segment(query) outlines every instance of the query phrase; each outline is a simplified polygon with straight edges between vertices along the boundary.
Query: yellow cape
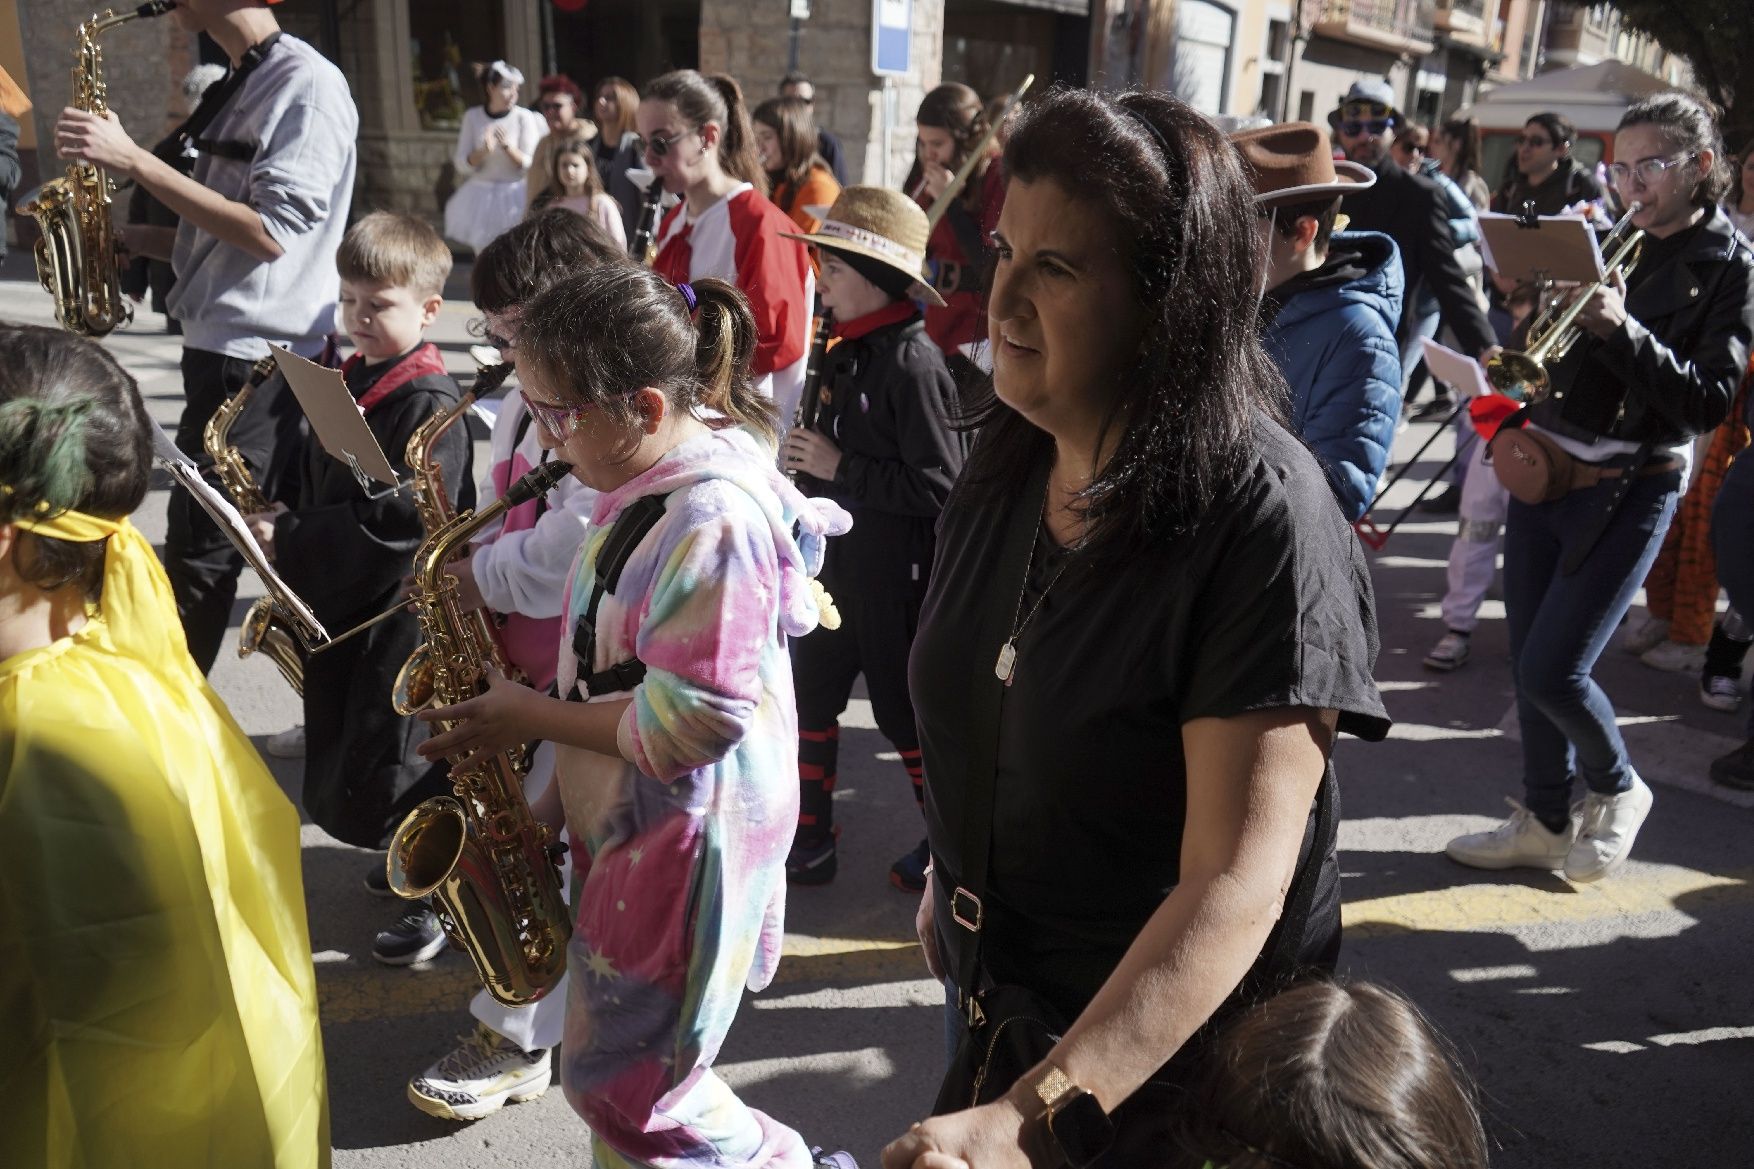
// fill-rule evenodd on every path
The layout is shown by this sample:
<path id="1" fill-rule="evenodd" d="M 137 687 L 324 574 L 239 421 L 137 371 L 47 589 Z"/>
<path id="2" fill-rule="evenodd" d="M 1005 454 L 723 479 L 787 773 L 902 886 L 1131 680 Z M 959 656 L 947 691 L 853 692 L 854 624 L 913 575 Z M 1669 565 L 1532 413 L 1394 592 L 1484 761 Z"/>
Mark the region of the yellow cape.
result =
<path id="1" fill-rule="evenodd" d="M 298 815 L 188 655 L 166 579 L 150 547 L 131 524 L 68 513 L 17 526 L 74 541 L 109 537 L 101 611 L 72 636 L 0 662 L 0 1101 L 0 1165 L 77 1169 L 320 1168 L 330 1164 L 325 1074 L 302 887 Z"/>

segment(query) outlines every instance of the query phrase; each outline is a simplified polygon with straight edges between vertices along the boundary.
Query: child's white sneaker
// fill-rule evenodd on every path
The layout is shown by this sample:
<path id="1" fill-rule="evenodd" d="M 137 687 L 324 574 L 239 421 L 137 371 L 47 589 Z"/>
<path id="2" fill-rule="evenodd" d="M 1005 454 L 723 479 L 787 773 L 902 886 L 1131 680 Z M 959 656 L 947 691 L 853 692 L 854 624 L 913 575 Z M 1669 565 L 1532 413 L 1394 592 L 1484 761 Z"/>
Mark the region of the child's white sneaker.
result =
<path id="1" fill-rule="evenodd" d="M 1503 824 L 1487 831 L 1462 835 L 1451 840 L 1444 850 L 1451 859 L 1471 867 L 1493 870 L 1521 867 L 1529 867 L 1551 871 L 1563 868 L 1573 847 L 1577 832 L 1576 821 L 1569 820 L 1563 832 L 1552 832 L 1530 811 L 1519 802 L 1506 797 L 1514 812 Z"/>
<path id="2" fill-rule="evenodd" d="M 543 1095 L 551 1084 L 551 1055 L 547 1048 L 528 1053 L 478 1022 L 473 1030 L 459 1039 L 458 1046 L 409 1082 L 407 1090 L 409 1100 L 423 1112 L 446 1120 L 476 1120 L 496 1112 L 507 1102 L 523 1102 Z"/>

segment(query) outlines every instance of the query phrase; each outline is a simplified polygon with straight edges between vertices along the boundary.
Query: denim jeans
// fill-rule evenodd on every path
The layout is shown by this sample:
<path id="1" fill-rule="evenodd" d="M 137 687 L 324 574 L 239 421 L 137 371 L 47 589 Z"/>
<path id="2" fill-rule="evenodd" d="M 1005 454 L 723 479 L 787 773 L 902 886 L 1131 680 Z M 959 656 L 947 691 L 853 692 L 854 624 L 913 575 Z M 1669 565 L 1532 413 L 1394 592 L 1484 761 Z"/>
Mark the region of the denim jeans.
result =
<path id="1" fill-rule="evenodd" d="M 1744 454 L 1732 462 L 1722 481 L 1713 509 L 1711 535 L 1718 577 L 1728 595 L 1731 606 L 1744 615 L 1754 613 L 1754 455 Z M 1754 741 L 1754 704 L 1751 704 L 1747 735 Z"/>
<path id="2" fill-rule="evenodd" d="M 1647 574 L 1676 508 L 1682 476 L 1678 471 L 1636 479 L 1583 563 L 1570 575 L 1561 571 L 1565 552 L 1590 525 L 1612 490 L 1610 483 L 1579 490 L 1550 503 L 1532 505 L 1510 501 L 1504 551 L 1504 589 L 1523 750 L 1526 805 L 1539 817 L 1551 821 L 1568 815 L 1574 772 L 1593 793 L 1614 794 L 1631 789 L 1633 771 L 1608 698 L 1591 677 L 1592 670 Z"/>

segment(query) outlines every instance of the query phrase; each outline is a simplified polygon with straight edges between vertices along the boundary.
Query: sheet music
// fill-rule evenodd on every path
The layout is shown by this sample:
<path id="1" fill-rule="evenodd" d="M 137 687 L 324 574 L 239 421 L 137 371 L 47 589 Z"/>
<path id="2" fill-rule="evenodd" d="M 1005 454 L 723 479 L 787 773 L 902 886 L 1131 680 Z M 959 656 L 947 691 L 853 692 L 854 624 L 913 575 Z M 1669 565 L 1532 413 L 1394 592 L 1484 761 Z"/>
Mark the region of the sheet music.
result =
<path id="1" fill-rule="evenodd" d="M 1422 341 L 1427 366 L 1433 378 L 1472 398 L 1494 393 L 1480 364 L 1456 351 L 1427 338 Z"/>
<path id="2" fill-rule="evenodd" d="M 154 426 L 154 453 L 157 460 L 195 499 L 268 586 L 276 601 L 290 606 L 298 617 L 314 630 L 321 643 L 329 641 L 329 635 L 302 599 L 293 592 L 275 570 L 241 516 L 228 497 L 208 482 L 190 457 L 176 447 L 173 439 L 160 427 Z"/>

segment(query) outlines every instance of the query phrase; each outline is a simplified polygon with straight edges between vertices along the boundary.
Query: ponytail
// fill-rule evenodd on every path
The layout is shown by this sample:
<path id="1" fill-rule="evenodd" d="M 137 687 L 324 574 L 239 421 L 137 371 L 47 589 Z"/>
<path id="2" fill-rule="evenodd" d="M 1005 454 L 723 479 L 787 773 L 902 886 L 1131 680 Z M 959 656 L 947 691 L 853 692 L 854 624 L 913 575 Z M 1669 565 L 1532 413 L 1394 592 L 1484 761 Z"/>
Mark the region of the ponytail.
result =
<path id="1" fill-rule="evenodd" d="M 697 299 L 695 365 L 702 393 L 701 404 L 725 416 L 763 438 L 770 446 L 777 444 L 778 433 L 773 403 L 755 388 L 750 371 L 758 340 L 756 321 L 743 294 L 727 281 L 709 278 L 691 284 Z"/>
<path id="2" fill-rule="evenodd" d="M 735 79 L 726 74 L 711 74 L 706 79 L 718 90 L 726 111 L 719 149 L 720 164 L 726 174 L 750 183 L 763 195 L 768 194 L 768 179 L 754 145 L 752 124 L 739 85 Z"/>

